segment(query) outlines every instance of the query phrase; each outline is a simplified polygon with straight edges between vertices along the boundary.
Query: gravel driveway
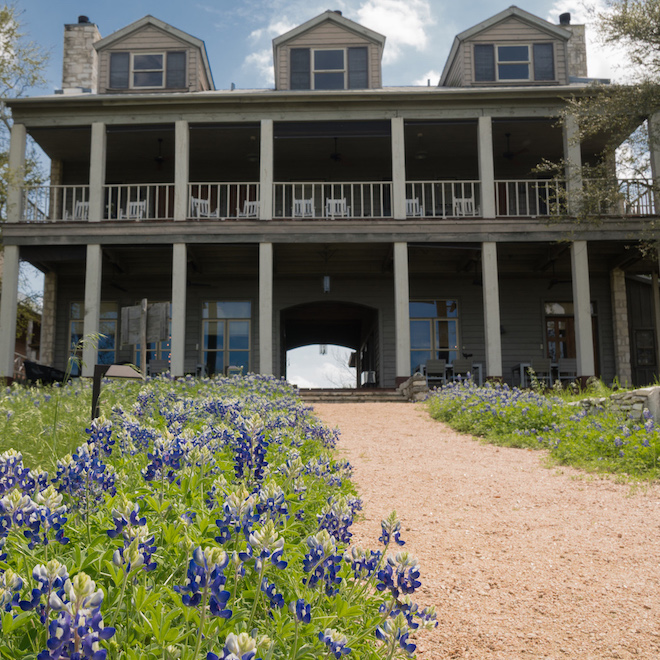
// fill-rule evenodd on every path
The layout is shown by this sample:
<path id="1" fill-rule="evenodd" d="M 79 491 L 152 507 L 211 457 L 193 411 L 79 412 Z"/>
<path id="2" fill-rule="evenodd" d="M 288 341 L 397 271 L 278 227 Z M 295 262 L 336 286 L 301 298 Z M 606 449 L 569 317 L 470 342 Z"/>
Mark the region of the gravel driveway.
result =
<path id="1" fill-rule="evenodd" d="M 364 503 L 364 518 L 354 526 L 354 542 L 376 549 L 381 520 L 394 508 L 402 521 L 404 546 L 420 560 L 422 587 L 413 598 L 422 606 L 436 604 L 439 626 L 435 631 L 421 633 L 418 638 L 418 657 L 425 660 L 450 658 L 515 660 L 520 659 L 660 658 L 660 486 L 620 484 L 568 468 L 546 467 L 545 452 L 499 448 L 457 433 L 430 418 L 422 406 L 405 403 L 313 404 L 316 413 L 328 426 L 341 428 L 339 451 L 354 465 L 354 478 Z"/>

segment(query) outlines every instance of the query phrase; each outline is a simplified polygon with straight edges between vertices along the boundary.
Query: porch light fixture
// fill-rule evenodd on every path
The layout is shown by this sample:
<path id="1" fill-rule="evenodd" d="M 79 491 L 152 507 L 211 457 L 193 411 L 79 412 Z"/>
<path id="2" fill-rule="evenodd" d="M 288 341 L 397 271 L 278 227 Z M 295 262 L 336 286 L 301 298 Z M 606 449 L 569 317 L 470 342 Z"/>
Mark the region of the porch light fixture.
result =
<path id="1" fill-rule="evenodd" d="M 140 373 L 128 365 L 119 365 L 115 364 L 109 365 L 96 364 L 94 368 L 92 399 L 92 407 L 91 416 L 92 420 L 99 417 L 100 413 L 98 401 L 100 396 L 101 386 L 102 377 L 113 378 L 131 378 L 142 379 L 143 377 Z"/>
<path id="2" fill-rule="evenodd" d="M 323 293 L 326 294 L 330 292 L 330 276 L 328 275 L 324 275 L 323 278 Z"/>

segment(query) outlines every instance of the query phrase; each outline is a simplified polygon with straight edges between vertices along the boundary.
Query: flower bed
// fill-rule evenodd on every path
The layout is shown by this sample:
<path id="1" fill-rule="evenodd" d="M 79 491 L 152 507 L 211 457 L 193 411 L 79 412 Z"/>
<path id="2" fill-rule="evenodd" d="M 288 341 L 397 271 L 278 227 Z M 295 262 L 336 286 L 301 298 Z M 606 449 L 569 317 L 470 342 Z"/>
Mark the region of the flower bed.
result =
<path id="1" fill-rule="evenodd" d="M 636 478 L 656 479 L 659 473 L 660 438 L 657 427 L 646 410 L 640 420 L 634 419 L 614 407 L 586 408 L 579 403 L 551 394 L 546 396 L 531 390 L 522 390 L 499 384 L 478 387 L 471 380 L 447 385 L 434 391 L 427 400 L 430 414 L 436 419 L 446 422 L 457 430 L 484 437 L 488 441 L 507 446 L 548 449 L 550 454 L 557 462 L 595 471 L 614 473 L 624 473 Z"/>
<path id="2" fill-rule="evenodd" d="M 87 658 L 249 660 L 283 658 L 389 658 L 414 655 L 413 630 L 436 625 L 433 608 L 421 609 L 410 598 L 420 585 L 418 561 L 405 551 L 387 552 L 402 541 L 395 513 L 383 522 L 379 551 L 350 547 L 352 521 L 361 505 L 350 480 L 351 466 L 333 455 L 337 435 L 317 422 L 288 385 L 268 377 L 251 376 L 244 378 L 173 381 L 157 377 L 139 390 L 135 385 L 105 385 L 104 406 L 115 399 L 109 419 L 99 418 L 82 430 L 88 394 L 74 387 L 27 391 L 10 388 L 0 399 L 0 413 L 6 419 L 3 435 L 13 437 L 16 418 L 32 408 L 56 407 L 44 418 L 53 423 L 35 441 L 52 446 L 71 441 L 76 424 L 81 444 L 72 454 L 59 459 L 51 473 L 25 467 L 21 453 L 10 449 L 0 455 L 0 658 Z M 76 412 L 61 419 L 73 399 Z M 27 450 L 36 439 L 26 436 L 21 443 Z"/>

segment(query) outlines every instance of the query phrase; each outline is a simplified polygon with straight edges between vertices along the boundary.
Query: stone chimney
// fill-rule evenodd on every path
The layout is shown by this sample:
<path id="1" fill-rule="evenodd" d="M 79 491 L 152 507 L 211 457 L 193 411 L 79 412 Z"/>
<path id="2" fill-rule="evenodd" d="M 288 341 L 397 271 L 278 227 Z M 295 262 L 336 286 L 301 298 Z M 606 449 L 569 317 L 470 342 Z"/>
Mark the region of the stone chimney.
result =
<path id="1" fill-rule="evenodd" d="M 81 91 L 96 93 L 97 89 L 98 65 L 98 56 L 93 44 L 102 38 L 96 25 L 90 22 L 87 16 L 79 16 L 77 24 L 65 24 L 64 35 L 63 70 L 62 87 L 63 93 Z"/>
<path id="2" fill-rule="evenodd" d="M 587 67 L 587 58 L 585 32 L 585 25 L 572 25 L 570 12 L 559 15 L 560 27 L 569 31 L 572 35 L 567 44 L 567 65 L 569 77 L 584 78 L 588 78 Z"/>

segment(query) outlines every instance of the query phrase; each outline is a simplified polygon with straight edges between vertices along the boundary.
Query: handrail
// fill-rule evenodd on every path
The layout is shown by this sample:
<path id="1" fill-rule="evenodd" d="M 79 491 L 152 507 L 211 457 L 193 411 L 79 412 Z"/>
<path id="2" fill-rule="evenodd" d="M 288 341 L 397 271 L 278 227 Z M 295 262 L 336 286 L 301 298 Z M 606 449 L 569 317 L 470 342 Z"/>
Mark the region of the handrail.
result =
<path id="1" fill-rule="evenodd" d="M 187 217 L 195 219 L 240 219 L 246 218 L 259 219 L 260 186 L 258 182 L 197 182 L 188 184 L 188 206 Z"/>
<path id="2" fill-rule="evenodd" d="M 454 180 L 432 181 L 406 181 L 406 214 L 408 218 L 425 217 L 445 218 L 452 217 L 481 217 L 480 181 L 472 180 Z"/>

